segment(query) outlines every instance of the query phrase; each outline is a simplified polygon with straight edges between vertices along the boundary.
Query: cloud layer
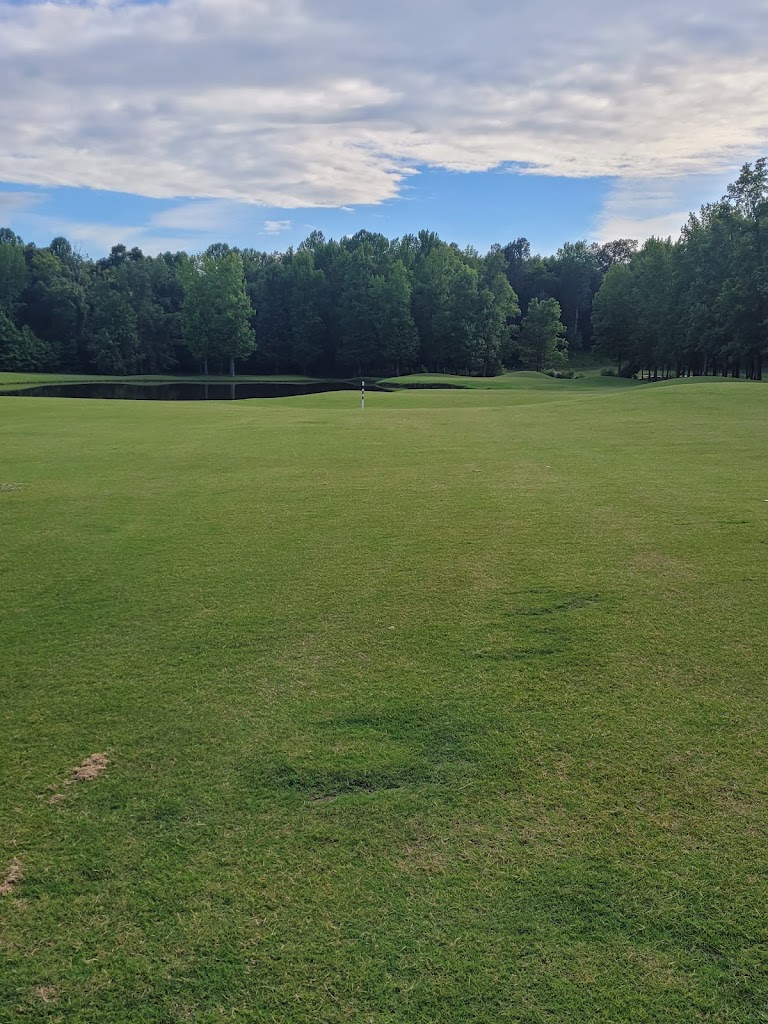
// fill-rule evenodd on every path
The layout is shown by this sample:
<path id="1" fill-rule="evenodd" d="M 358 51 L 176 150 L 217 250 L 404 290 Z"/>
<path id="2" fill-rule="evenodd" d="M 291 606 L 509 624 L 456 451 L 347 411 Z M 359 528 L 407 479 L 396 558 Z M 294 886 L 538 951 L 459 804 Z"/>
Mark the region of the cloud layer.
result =
<path id="1" fill-rule="evenodd" d="M 0 0 L 1 179 L 25 184 L 82 186 L 159 198 L 184 197 L 254 203 L 285 209 L 378 203 L 395 197 L 418 166 L 478 171 L 509 164 L 515 171 L 573 177 L 612 176 L 646 187 L 649 179 L 727 172 L 768 142 L 768 29 L 763 0 L 735 0 L 726 8 L 712 0 L 644 1 L 631 5 L 605 0 L 554 0 L 546 9 L 531 0 L 392 0 L 384 5 L 352 0 L 168 0 L 164 4 L 115 0 L 13 4 Z"/>

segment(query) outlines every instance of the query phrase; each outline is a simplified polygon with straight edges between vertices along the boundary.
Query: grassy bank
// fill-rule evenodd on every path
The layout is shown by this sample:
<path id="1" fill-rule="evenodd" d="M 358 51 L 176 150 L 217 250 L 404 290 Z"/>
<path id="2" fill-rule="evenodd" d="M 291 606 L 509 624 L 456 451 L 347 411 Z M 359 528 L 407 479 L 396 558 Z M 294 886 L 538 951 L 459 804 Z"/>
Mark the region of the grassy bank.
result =
<path id="1" fill-rule="evenodd" d="M 531 371 L 521 371 L 506 373 L 493 377 L 470 377 L 446 374 L 415 374 L 383 379 L 380 383 L 403 387 L 416 387 L 430 385 L 451 388 L 469 388 L 479 390 L 514 390 L 519 391 L 565 389 L 565 390 L 620 389 L 637 386 L 641 381 L 610 377 L 602 377 L 599 370 L 579 371 L 584 375 L 570 380 L 552 378 L 545 374 Z"/>
<path id="2" fill-rule="evenodd" d="M 712 380 L 641 386 L 596 375 L 573 381 L 510 374 L 491 388 L 370 394 L 364 415 L 351 393 L 226 403 L 149 403 L 17 398 L 0 399 L 0 527 L 3 536 L 0 851 L 0 1020 L 79 1024 L 350 1021 L 408 1024 L 750 1023 L 767 1019 L 768 981 L 764 823 L 768 814 L 765 621 L 768 610 L 768 388 Z M 110 761 L 98 779 L 72 783 L 71 770 L 98 751 Z"/>

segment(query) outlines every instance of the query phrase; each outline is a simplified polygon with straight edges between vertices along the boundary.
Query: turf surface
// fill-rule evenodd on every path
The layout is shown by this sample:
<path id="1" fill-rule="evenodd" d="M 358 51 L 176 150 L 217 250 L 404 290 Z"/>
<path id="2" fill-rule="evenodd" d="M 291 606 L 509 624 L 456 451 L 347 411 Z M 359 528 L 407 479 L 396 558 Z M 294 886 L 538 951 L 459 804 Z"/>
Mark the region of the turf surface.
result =
<path id="1" fill-rule="evenodd" d="M 0 1021 L 124 1024 L 308 1022 L 590 1024 L 594 1022 L 768 1022 L 766 630 L 768 603 L 768 389 L 758 383 L 701 381 L 635 386 L 596 376 L 570 382 L 514 374 L 497 389 L 370 394 L 363 415 L 353 393 L 236 403 L 144 403 L 0 397 L 1 644 L 0 760 Z M 67 784 L 75 767 L 97 752 L 110 759 L 91 781 Z"/>

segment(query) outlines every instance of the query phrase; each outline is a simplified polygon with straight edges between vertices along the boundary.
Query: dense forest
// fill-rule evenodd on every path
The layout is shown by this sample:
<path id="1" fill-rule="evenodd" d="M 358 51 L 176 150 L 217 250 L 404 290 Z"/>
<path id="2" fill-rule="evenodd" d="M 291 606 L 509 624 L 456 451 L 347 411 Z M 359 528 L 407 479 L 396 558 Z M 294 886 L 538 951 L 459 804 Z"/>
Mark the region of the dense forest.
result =
<path id="1" fill-rule="evenodd" d="M 335 376 L 391 374 L 419 370 L 492 375 L 506 368 L 564 369 L 570 353 L 592 349 L 624 375 L 661 376 L 718 372 L 760 378 L 768 344 L 768 168 L 765 158 L 745 167 L 723 199 L 691 215 L 678 242 L 651 237 L 642 247 L 627 238 L 604 244 L 567 243 L 553 256 L 534 255 L 526 238 L 492 247 L 486 255 L 445 242 L 428 230 L 393 240 L 365 231 L 334 241 L 315 231 L 295 249 L 270 253 L 215 244 L 199 255 L 166 252 L 154 258 L 117 244 L 104 259 L 90 260 L 60 236 L 44 248 L 25 242 L 8 228 L 0 229 L 0 370 L 105 373 L 296 373 Z"/>

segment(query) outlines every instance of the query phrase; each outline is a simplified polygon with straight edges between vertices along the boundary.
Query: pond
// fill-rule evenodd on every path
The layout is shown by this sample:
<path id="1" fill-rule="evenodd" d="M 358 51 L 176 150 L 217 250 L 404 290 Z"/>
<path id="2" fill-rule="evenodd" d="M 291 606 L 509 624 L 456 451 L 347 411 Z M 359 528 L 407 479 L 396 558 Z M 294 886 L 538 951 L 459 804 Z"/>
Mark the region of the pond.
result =
<path id="1" fill-rule="evenodd" d="M 279 398 L 339 391 L 360 391 L 360 385 L 348 382 L 282 383 L 278 382 L 210 383 L 173 382 L 169 383 L 123 383 L 93 382 L 89 383 L 51 384 L 1 391 L 0 396 L 11 396 L 174 401 L 238 400 L 245 399 Z M 366 389 L 372 391 L 383 391 L 388 389 L 366 383 Z"/>

